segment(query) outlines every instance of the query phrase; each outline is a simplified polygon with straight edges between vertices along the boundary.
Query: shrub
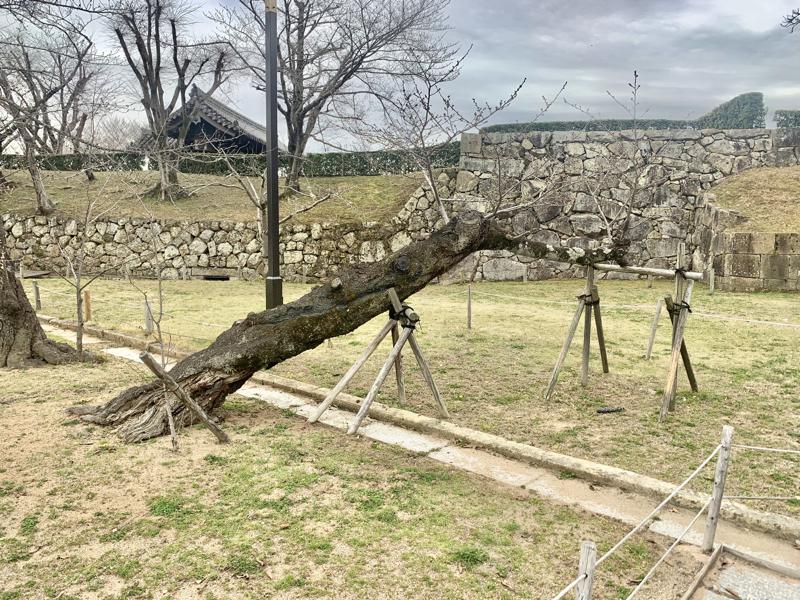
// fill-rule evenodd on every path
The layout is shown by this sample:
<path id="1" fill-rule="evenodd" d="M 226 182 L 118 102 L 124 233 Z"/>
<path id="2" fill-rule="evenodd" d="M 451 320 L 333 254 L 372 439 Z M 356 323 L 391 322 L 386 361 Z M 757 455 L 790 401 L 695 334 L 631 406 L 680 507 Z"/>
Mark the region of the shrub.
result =
<path id="1" fill-rule="evenodd" d="M 775 110 L 775 117 L 777 128 L 800 128 L 800 110 Z"/>

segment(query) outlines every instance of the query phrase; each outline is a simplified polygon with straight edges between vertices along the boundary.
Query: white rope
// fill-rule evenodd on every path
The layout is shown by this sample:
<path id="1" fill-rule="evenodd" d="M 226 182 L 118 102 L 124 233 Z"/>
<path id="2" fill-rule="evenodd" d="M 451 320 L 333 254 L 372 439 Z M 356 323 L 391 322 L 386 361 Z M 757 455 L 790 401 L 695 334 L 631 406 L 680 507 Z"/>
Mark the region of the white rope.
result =
<path id="1" fill-rule="evenodd" d="M 723 499 L 728 500 L 764 500 L 787 501 L 800 501 L 800 497 L 796 496 L 724 496 Z"/>
<path id="2" fill-rule="evenodd" d="M 599 565 L 607 559 L 650 520 L 657 513 L 673 498 L 714 458 L 721 448 L 721 443 L 712 452 L 685 480 L 652 511 L 633 529 L 627 534 L 605 554 L 597 560 L 596 565 Z"/>
<path id="3" fill-rule="evenodd" d="M 643 587 L 656 570 L 663 562 L 667 557 L 682 540 L 683 538 L 690 530 L 702 514 L 705 512 L 712 501 L 711 497 L 704 505 L 691 521 L 660 558 L 647 573 L 636 587 L 626 599 L 629 600 L 635 596 Z"/>
<path id="4" fill-rule="evenodd" d="M 583 580 L 588 576 L 585 574 L 580 575 L 564 588 L 555 596 L 551 600 L 562 600 L 569 592 Z"/>
<path id="5" fill-rule="evenodd" d="M 784 453 L 800 455 L 800 450 L 785 449 L 764 447 L 737 444 L 733 444 L 732 447 L 735 448 L 750 450 L 770 452 L 779 453 Z"/>

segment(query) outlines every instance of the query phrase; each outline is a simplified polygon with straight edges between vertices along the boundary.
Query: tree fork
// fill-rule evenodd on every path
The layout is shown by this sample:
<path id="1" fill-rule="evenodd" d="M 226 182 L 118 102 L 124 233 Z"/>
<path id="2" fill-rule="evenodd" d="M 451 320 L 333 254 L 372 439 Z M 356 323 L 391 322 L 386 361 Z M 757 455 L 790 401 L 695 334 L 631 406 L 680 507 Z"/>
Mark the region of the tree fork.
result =
<path id="1" fill-rule="evenodd" d="M 507 249 L 536 258 L 583 264 L 620 259 L 624 249 L 604 249 L 584 252 L 573 248 L 557 248 L 539 243 L 522 243 L 505 232 L 500 221 L 469 210 L 426 239 L 410 244 L 380 262 L 354 265 L 329 282 L 315 288 L 299 299 L 267 311 L 252 313 L 218 336 L 210 346 L 189 356 L 176 365 L 169 373 L 209 415 L 232 393 L 239 389 L 256 371 L 268 368 L 319 345 L 328 339 L 349 333 L 376 316 L 389 310 L 388 290 L 393 287 L 401 299 L 405 299 L 476 251 Z M 119 427 L 118 433 L 125 442 L 136 442 L 168 433 L 162 385 L 156 381 L 126 390 L 101 407 L 74 406 L 69 412 L 96 424 Z M 172 406 L 176 423 L 190 424 L 193 417 L 181 406 Z"/>

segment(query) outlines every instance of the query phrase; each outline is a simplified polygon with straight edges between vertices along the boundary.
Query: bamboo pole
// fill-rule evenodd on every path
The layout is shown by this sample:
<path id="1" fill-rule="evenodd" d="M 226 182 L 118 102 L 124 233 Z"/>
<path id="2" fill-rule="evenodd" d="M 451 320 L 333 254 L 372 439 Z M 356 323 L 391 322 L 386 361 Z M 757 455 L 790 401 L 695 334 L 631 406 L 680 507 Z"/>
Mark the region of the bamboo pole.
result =
<path id="1" fill-rule="evenodd" d="M 140 360 L 152 371 L 154 375 L 163 381 L 168 389 L 202 422 L 208 427 L 221 443 L 226 443 L 230 441 L 229 437 L 218 425 L 211 420 L 205 412 L 189 395 L 164 369 L 148 352 L 142 352 L 139 356 Z"/>
<path id="2" fill-rule="evenodd" d="M 597 270 L 637 274 L 642 275 L 652 275 L 656 277 L 674 277 L 677 272 L 673 269 L 668 269 L 649 267 L 644 267 L 630 266 L 622 267 L 618 265 L 602 263 L 596 263 L 592 266 Z M 703 273 L 695 272 L 684 272 L 686 279 L 700 281 L 703 279 Z"/>

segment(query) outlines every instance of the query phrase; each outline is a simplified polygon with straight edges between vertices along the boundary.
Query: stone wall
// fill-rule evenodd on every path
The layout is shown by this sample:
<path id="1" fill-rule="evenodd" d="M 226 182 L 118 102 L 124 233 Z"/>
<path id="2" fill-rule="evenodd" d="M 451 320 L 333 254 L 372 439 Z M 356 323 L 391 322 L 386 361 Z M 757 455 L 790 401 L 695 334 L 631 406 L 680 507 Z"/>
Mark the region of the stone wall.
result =
<path id="1" fill-rule="evenodd" d="M 251 222 L 206 221 L 202 222 L 159 221 L 153 223 L 139 219 L 118 218 L 94 223 L 86 227 L 85 266 L 87 272 L 111 271 L 117 273 L 127 272 L 152 276 L 155 264 L 160 265 L 164 278 L 172 278 L 216 270 L 251 278 L 263 271 L 260 235 L 257 223 Z M 377 223 L 347 224 L 324 224 L 282 226 L 280 246 L 283 256 L 283 273 L 288 280 L 318 280 L 338 271 L 342 266 L 356 262 L 377 260 L 409 241 L 408 235 Z M 79 224 L 73 220 L 3 214 L 12 259 L 21 260 L 26 268 L 65 272 L 67 261 L 64 254 L 73 255 L 80 245 Z"/>
<path id="2" fill-rule="evenodd" d="M 722 290 L 733 291 L 800 291 L 800 233 L 723 232 L 716 237 L 713 243 L 712 253 L 717 287 Z"/>
<path id="3" fill-rule="evenodd" d="M 441 171 L 436 183 L 451 215 L 466 210 L 492 211 L 500 190 L 503 205 L 531 204 L 508 225 L 516 232 L 535 231 L 534 239 L 548 244 L 587 249 L 598 244 L 604 233 L 604 215 L 612 221 L 616 211 L 630 202 L 632 210 L 625 236 L 630 243 L 629 261 L 640 266 L 673 267 L 680 242 L 685 242 L 693 270 L 705 270 L 719 252 L 723 231 L 742 218 L 714 206 L 710 187 L 721 178 L 751 167 L 800 163 L 800 133 L 796 130 L 720 130 L 649 131 L 635 139 L 632 132 L 538 132 L 519 134 L 464 134 L 460 167 Z M 260 234 L 256 222 L 150 222 L 134 219 L 111 219 L 87 227 L 86 266 L 88 272 L 107 270 L 152 275 L 154 261 L 161 265 L 165 276 L 172 278 L 200 270 L 221 269 L 255 278 L 261 269 Z M 391 221 L 384 223 L 287 225 L 280 229 L 284 276 L 289 280 L 319 280 L 331 275 L 350 263 L 375 261 L 415 240 L 423 239 L 443 225 L 431 192 L 419 188 Z M 64 251 L 72 253 L 79 244 L 78 223 L 55 218 L 3 215 L 12 256 L 30 269 L 65 271 Z M 475 272 L 478 279 L 499 280 L 575 277 L 582 269 L 566 264 L 518 257 L 509 252 L 483 252 L 468 258 L 443 280 L 462 280 Z M 632 156 L 644 156 L 646 167 L 641 177 L 656 184 L 631 194 Z M 746 252 L 766 257 L 769 252 Z M 720 277 L 742 277 L 725 272 Z"/>
<path id="4" fill-rule="evenodd" d="M 628 259 L 632 264 L 659 267 L 674 266 L 680 242 L 685 242 L 693 269 L 701 270 L 709 263 L 712 238 L 742 217 L 713 206 L 713 196 L 707 192 L 720 179 L 752 167 L 794 165 L 800 163 L 800 131 L 792 130 L 747 129 L 743 130 L 705 130 L 626 132 L 553 132 L 469 134 L 463 135 L 461 163 L 454 182 L 455 197 L 454 208 L 486 204 L 486 199 L 498 196 L 498 173 L 516 188 L 507 193 L 503 203 L 535 202 L 530 210 L 515 219 L 514 229 L 538 230 L 537 240 L 555 245 L 584 247 L 598 244 L 604 229 L 603 213 L 611 220 L 629 202 L 633 210 L 625 236 L 631 243 Z M 478 259 L 478 275 L 488 279 L 520 279 L 525 272 L 529 279 L 574 275 L 575 269 L 563 264 L 527 260 L 504 253 L 483 253 L 482 257 L 475 257 L 463 268 L 471 270 Z M 633 175 L 642 176 L 644 184 L 652 186 L 632 195 Z M 549 186 L 542 200 L 535 201 L 535 197 Z"/>

